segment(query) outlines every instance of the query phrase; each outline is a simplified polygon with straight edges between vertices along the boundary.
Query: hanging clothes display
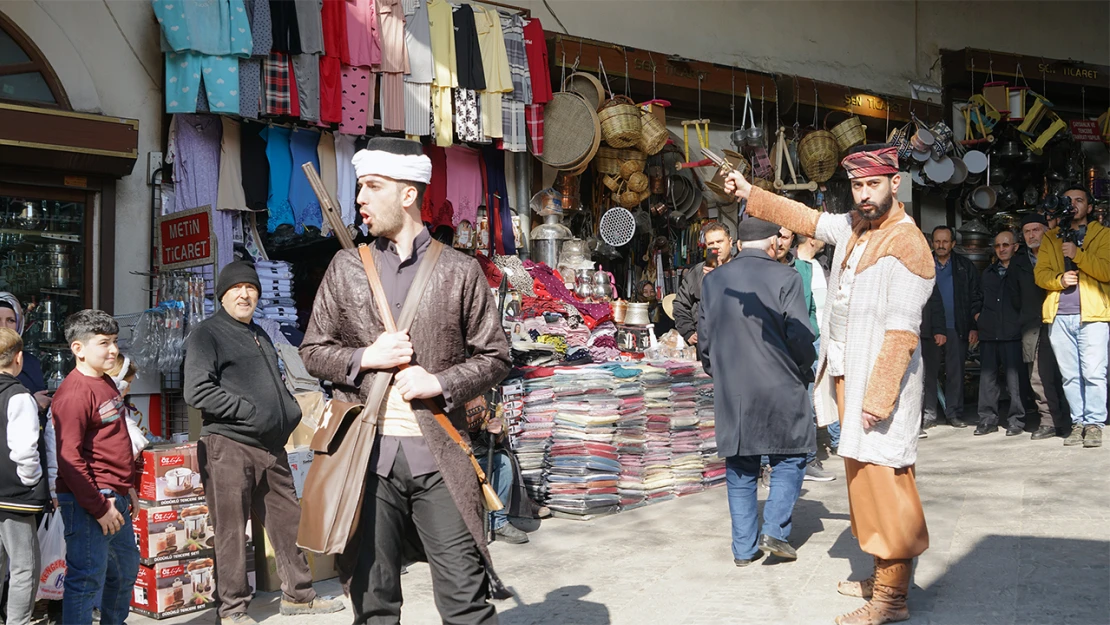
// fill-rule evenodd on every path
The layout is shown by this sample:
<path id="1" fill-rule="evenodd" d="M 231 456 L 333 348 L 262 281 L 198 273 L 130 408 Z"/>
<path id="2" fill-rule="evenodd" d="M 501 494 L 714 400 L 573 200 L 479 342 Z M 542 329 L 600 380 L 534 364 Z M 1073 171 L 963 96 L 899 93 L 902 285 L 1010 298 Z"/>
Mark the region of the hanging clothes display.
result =
<path id="1" fill-rule="evenodd" d="M 335 143 L 335 160 L 337 176 L 337 187 L 336 198 L 344 224 L 350 225 L 356 223 L 356 217 L 357 213 L 356 204 L 357 176 L 352 162 L 356 150 L 355 145 L 356 137 L 337 133 L 334 137 Z"/>
<path id="2" fill-rule="evenodd" d="M 474 13 L 472 5 L 463 5 L 454 10 L 453 17 L 455 31 L 455 46 L 458 77 L 458 88 L 455 92 L 455 130 L 462 142 L 480 142 L 485 139 L 482 131 L 478 91 L 486 89 L 484 70 Z"/>
<path id="3" fill-rule="evenodd" d="M 293 168 L 290 182 L 289 199 L 296 220 L 294 224 L 296 233 L 301 234 L 306 226 L 320 229 L 322 224 L 322 214 L 319 202 L 301 166 L 310 162 L 319 173 L 320 167 L 318 155 L 318 146 L 320 139 L 320 132 L 294 127 L 290 142 Z"/>
<path id="4" fill-rule="evenodd" d="M 262 110 L 262 61 L 268 56 L 272 46 L 272 27 L 269 0 L 245 0 L 244 5 L 252 35 L 252 49 L 250 58 L 239 59 L 238 81 L 239 115 L 247 119 L 258 119 Z"/>
<path id="5" fill-rule="evenodd" d="M 342 109 L 339 129 L 341 133 L 356 135 L 365 134 L 367 127 L 367 120 L 373 118 L 374 88 L 376 84 L 369 68 L 363 67 L 343 66 L 341 75 L 342 93 Z"/>
<path id="6" fill-rule="evenodd" d="M 362 67 L 370 67 L 381 64 L 381 53 L 378 26 L 378 18 L 374 0 L 345 0 L 346 12 L 348 56 L 348 63 L 353 66 Z"/>
<path id="7" fill-rule="evenodd" d="M 221 210 L 236 211 L 242 211 L 248 208 L 242 182 L 243 178 L 240 150 L 241 146 L 240 123 L 228 117 L 219 117 L 222 124 L 222 130 L 219 166 L 218 189 L 216 208 Z"/>
<path id="8" fill-rule="evenodd" d="M 547 47 L 543 29 L 539 20 L 533 17 L 524 25 L 524 38 L 532 89 L 532 103 L 526 106 L 526 123 L 531 141 L 533 154 L 538 156 L 543 154 L 544 121 L 544 105 L 553 99 L 548 61 Z"/>
<path id="9" fill-rule="evenodd" d="M 263 63 L 265 91 L 265 114 L 271 116 L 292 115 L 290 66 L 289 55 L 279 52 L 271 52 Z"/>
<path id="10" fill-rule="evenodd" d="M 423 0 L 407 0 L 403 3 L 405 10 L 405 46 L 409 62 L 409 73 L 404 75 L 405 134 L 409 136 L 416 137 L 430 135 L 432 126 L 431 87 L 435 73 L 435 64 L 431 46 L 431 36 L 427 6 Z"/>
<path id="11" fill-rule="evenodd" d="M 293 0 L 294 8 L 298 25 L 297 30 L 300 43 L 300 53 L 305 54 L 322 54 L 324 50 L 324 39 L 322 19 L 323 0 Z"/>
<path id="12" fill-rule="evenodd" d="M 269 126 L 261 131 L 260 135 L 266 142 L 266 155 L 269 166 L 269 188 L 267 202 L 268 215 L 267 228 L 268 232 L 273 233 L 279 225 L 294 225 L 296 221 L 289 197 L 289 193 L 293 164 L 290 142 L 292 131 L 287 128 Z"/>
<path id="13" fill-rule="evenodd" d="M 451 146 L 453 141 L 452 106 L 453 89 L 458 86 L 455 32 L 451 5 L 445 0 L 427 0 L 432 52 L 435 70 L 432 87 L 432 100 L 433 128 L 435 144 L 442 147 Z"/>
<path id="14" fill-rule="evenodd" d="M 167 113 L 189 113 L 197 111 L 197 100 L 203 79 L 208 111 L 239 114 L 238 73 L 239 58 L 250 58 L 253 48 L 250 26 L 242 0 L 218 0 L 206 3 L 186 3 L 176 8 L 172 0 L 152 0 L 152 7 L 162 30 L 162 42 L 166 52 L 164 61 L 166 78 L 165 103 Z"/>
<path id="15" fill-rule="evenodd" d="M 324 0 L 322 8 L 322 22 L 325 52 L 320 58 L 319 76 L 320 86 L 320 121 L 324 123 L 339 123 L 342 118 L 342 63 L 349 63 L 350 58 L 347 43 L 346 0 Z"/>
<path id="16" fill-rule="evenodd" d="M 267 200 L 269 192 L 269 169 L 266 153 L 266 141 L 260 134 L 267 126 L 257 123 L 243 123 L 240 128 L 240 169 L 242 173 L 242 183 L 247 209 L 254 211 L 265 211 L 267 207 Z"/>
<path id="17" fill-rule="evenodd" d="M 486 203 L 489 226 L 492 255 L 516 255 L 515 237 L 512 222 L 513 211 L 510 206 L 505 170 L 506 153 L 491 146 L 482 148 L 482 157 L 486 174 Z"/>
<path id="18" fill-rule="evenodd" d="M 201 115 L 181 114 L 174 117 L 174 179 L 178 211 L 208 206 L 212 208 L 213 229 L 216 239 L 217 262 L 216 271 L 233 260 L 233 217 L 229 212 L 217 210 L 222 128 L 221 118 L 214 115 Z"/>
<path id="19" fill-rule="evenodd" d="M 447 160 L 445 148 L 434 146 L 425 146 L 424 151 L 432 163 L 433 176 L 425 191 L 421 212 L 422 221 L 428 224 L 432 232 L 441 227 L 453 228 L 453 208 L 451 203 L 447 198 Z"/>
<path id="20" fill-rule="evenodd" d="M 503 134 L 502 105 L 502 94 L 513 92 L 513 83 L 499 14 L 494 10 L 474 7 L 474 15 L 479 41 L 486 89 L 480 93 L 483 133 L 486 139 L 501 138 Z"/>
<path id="21" fill-rule="evenodd" d="M 318 55 L 305 53 L 292 56 L 297 90 L 297 98 L 299 105 L 299 117 L 307 121 L 316 122 L 320 121 L 320 80 L 319 73 L 320 67 Z"/>
<path id="22" fill-rule="evenodd" d="M 272 28 L 272 51 L 293 54 L 298 54 L 302 53 L 296 7 L 293 1 L 287 0 L 269 0 Z"/>
<path id="23" fill-rule="evenodd" d="M 523 34 L 523 19 L 520 15 L 501 13 L 500 16 L 513 87 L 512 91 L 502 99 L 502 115 L 503 149 L 512 152 L 528 152 L 527 135 L 526 106 L 532 103 L 531 80 L 528 70 L 527 56 Z"/>
<path id="24" fill-rule="evenodd" d="M 461 222 L 466 221 L 473 227 L 477 224 L 477 208 L 484 203 L 481 169 L 481 152 L 467 147 L 457 145 L 446 149 L 446 196 L 453 209 L 452 224 L 456 229 Z"/>
<path id="25" fill-rule="evenodd" d="M 405 22 L 401 0 L 377 0 L 382 57 L 381 68 L 381 106 L 383 129 L 387 131 L 405 131 L 404 91 L 404 75 L 410 72 L 408 56 L 406 49 Z"/>

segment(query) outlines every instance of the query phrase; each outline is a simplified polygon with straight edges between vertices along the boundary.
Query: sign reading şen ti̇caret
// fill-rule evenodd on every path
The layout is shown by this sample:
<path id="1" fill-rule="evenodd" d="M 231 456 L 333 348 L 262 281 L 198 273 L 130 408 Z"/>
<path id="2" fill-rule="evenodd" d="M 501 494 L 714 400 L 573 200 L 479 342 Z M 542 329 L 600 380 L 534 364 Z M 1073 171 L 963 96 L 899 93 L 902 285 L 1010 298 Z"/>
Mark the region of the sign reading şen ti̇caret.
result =
<path id="1" fill-rule="evenodd" d="M 216 242 L 212 230 L 212 214 L 210 205 L 199 208 L 180 212 L 159 217 L 158 222 L 160 241 L 159 265 L 161 269 L 178 269 L 215 263 L 216 253 Z"/>

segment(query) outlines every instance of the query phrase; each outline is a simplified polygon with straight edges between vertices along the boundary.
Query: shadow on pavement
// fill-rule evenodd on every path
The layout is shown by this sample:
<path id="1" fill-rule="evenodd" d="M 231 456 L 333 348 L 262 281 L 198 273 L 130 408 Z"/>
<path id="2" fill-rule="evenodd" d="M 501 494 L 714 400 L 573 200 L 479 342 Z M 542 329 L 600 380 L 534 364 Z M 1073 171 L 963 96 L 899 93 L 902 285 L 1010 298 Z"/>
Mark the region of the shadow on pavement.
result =
<path id="1" fill-rule="evenodd" d="M 517 604 L 513 608 L 498 611 L 498 621 L 504 625 L 536 625 L 552 623 L 572 623 L 576 625 L 609 625 L 611 621 L 608 608 L 603 604 L 582 600 L 592 589 L 587 585 L 575 585 L 560 588 L 549 592 L 543 602 L 528 605 L 519 602 L 519 598 L 513 597 Z"/>

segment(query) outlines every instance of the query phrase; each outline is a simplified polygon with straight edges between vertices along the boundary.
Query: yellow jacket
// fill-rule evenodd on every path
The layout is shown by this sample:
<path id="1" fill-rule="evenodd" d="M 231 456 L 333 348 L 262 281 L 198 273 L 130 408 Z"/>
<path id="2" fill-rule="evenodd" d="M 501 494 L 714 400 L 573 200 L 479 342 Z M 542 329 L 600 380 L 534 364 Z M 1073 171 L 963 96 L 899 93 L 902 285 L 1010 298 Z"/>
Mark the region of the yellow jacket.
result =
<path id="1" fill-rule="evenodd" d="M 1088 226 L 1083 246 L 1077 252 L 1074 262 L 1079 271 L 1079 280 L 1081 315 L 1081 322 L 1110 322 L 1110 230 L 1091 220 Z M 1061 279 L 1065 269 L 1061 240 L 1057 237 L 1058 227 L 1044 233 L 1034 273 L 1036 284 L 1047 291 L 1043 309 L 1043 319 L 1045 323 L 1052 323 L 1058 310 L 1060 295 L 1064 288 Z"/>

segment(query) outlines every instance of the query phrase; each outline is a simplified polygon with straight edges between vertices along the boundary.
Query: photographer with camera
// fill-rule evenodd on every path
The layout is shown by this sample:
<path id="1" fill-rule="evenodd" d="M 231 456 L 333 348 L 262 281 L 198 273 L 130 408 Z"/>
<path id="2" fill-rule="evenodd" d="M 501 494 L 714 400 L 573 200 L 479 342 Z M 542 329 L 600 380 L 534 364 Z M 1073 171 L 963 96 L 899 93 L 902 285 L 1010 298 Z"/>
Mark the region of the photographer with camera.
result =
<path id="1" fill-rule="evenodd" d="M 1044 206 L 1047 217 L 1059 219 L 1059 226 L 1047 232 L 1043 238 L 1035 270 L 1036 284 L 1047 291 L 1043 311 L 1044 323 L 1051 324 L 1050 339 L 1063 379 L 1064 392 L 1070 406 L 1072 426 L 1071 433 L 1064 442 L 1065 446 L 1082 445 L 1091 448 L 1101 446 L 1102 432 L 1107 416 L 1107 344 L 1110 340 L 1110 231 L 1097 222 L 1088 220 L 1093 198 L 1085 187 L 1073 184 L 1059 196 L 1048 198 Z"/>

